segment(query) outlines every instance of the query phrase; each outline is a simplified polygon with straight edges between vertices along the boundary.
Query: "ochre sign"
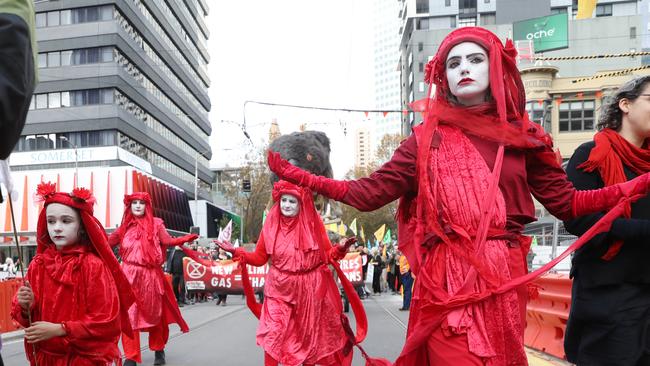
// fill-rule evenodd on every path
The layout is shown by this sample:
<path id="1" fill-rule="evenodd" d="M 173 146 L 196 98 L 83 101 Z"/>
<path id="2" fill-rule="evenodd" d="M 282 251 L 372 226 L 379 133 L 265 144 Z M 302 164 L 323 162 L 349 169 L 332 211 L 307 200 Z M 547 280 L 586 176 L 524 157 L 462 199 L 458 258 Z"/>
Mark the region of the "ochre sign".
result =
<path id="1" fill-rule="evenodd" d="M 241 270 L 238 263 L 231 260 L 227 260 L 213 261 L 213 266 L 207 267 L 187 257 L 183 259 L 184 276 L 187 290 L 194 290 L 212 292 L 222 292 L 234 294 L 242 294 L 243 290 Z M 255 267 L 247 265 L 250 281 L 255 291 L 262 291 L 264 285 L 266 273 L 268 272 L 268 265 L 260 267 Z"/>

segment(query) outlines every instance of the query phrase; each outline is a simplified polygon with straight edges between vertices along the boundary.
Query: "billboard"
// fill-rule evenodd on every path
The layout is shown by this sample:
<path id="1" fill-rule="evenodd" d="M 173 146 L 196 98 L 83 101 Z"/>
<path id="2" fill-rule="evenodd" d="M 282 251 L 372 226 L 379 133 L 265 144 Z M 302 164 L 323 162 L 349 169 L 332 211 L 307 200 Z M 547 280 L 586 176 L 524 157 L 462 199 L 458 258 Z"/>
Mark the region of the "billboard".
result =
<path id="1" fill-rule="evenodd" d="M 568 48 L 568 13 L 560 14 L 530 19 L 513 23 L 513 40 L 520 41 L 528 40 L 533 41 L 534 49 L 535 53 L 560 49 Z"/>

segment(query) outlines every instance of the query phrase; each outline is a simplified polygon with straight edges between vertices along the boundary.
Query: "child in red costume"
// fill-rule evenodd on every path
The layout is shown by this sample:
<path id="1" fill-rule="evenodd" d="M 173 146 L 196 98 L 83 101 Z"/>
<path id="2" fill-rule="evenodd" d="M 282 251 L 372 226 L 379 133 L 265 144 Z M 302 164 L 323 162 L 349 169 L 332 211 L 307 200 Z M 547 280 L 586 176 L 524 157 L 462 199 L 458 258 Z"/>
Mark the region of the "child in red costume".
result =
<path id="1" fill-rule="evenodd" d="M 198 236 L 192 233 L 178 238 L 172 238 L 167 232 L 162 220 L 153 216 L 150 195 L 145 192 L 136 192 L 124 197 L 125 210 L 120 227 L 109 236 L 109 245 L 114 246 L 119 245 L 122 268 L 136 295 L 136 304 L 129 309 L 129 317 L 134 333 L 134 338 L 123 334 L 122 341 L 126 358 L 125 366 L 134 365 L 141 362 L 140 341 L 140 331 L 149 331 L 149 348 L 155 352 L 154 366 L 165 364 L 164 350 L 169 334 L 168 324 L 176 322 L 184 333 L 190 330 L 182 317 L 171 286 L 166 279 L 162 270 L 167 246 L 176 246 L 195 240 Z"/>
<path id="2" fill-rule="evenodd" d="M 321 219 L 314 207 L 310 191 L 283 181 L 274 184 L 273 197 L 275 203 L 266 218 L 255 252 L 247 252 L 228 243 L 217 242 L 225 250 L 233 253 L 235 259 L 254 266 L 264 266 L 271 258 L 271 266 L 266 278 L 264 289 L 264 302 L 260 312 L 259 308 L 252 308 L 260 320 L 257 332 L 257 344 L 265 350 L 265 366 L 275 366 L 279 363 L 285 366 L 310 365 L 350 365 L 352 358 L 351 346 L 347 324 L 342 322 L 342 306 L 338 288 L 327 264 L 341 259 L 355 239 L 347 239 L 344 243 L 331 247 Z M 350 296 L 357 295 L 350 284 Z M 354 300 L 360 305 L 358 295 Z M 365 314 L 359 321 L 365 322 Z"/>
<path id="3" fill-rule="evenodd" d="M 280 178 L 299 184 L 364 211 L 374 210 L 401 197 L 398 217 L 400 250 L 406 255 L 416 278 L 406 342 L 396 365 L 488 365 L 492 366 L 527 365 L 523 342 L 527 293 L 524 284 L 543 271 L 528 274 L 525 260 L 531 241 L 521 234 L 524 225 L 535 220 L 531 194 L 555 216 L 564 219 L 613 208 L 612 212 L 594 231 L 603 230 L 620 211 L 622 201 L 637 199 L 648 193 L 650 179 L 647 174 L 629 182 L 594 191 L 576 191 L 557 162 L 550 137 L 540 127 L 529 120 L 525 110 L 525 92 L 515 61 L 516 51 L 509 40 L 504 46 L 493 33 L 479 27 L 466 27 L 452 31 L 442 42 L 435 57 L 427 64 L 426 81 L 435 85 L 435 98 L 414 104 L 414 109 L 424 112 L 425 120 L 398 148 L 390 161 L 368 177 L 353 181 L 338 181 L 309 174 L 283 160 L 277 153 L 269 152 L 269 166 Z M 586 237 L 575 243 L 571 251 L 584 244 Z"/>
<path id="4" fill-rule="evenodd" d="M 88 190 L 76 187 L 70 194 L 57 192 L 54 184 L 43 183 L 38 186 L 38 195 L 45 202 L 37 223 L 37 254 L 29 265 L 25 285 L 19 288 L 12 305 L 12 318 L 25 328 L 25 351 L 31 365 L 48 366 L 89 366 L 119 363 L 120 356 L 117 344 L 121 332 L 130 333 L 127 310 L 134 300 L 134 295 L 107 242 L 105 232 L 93 213 L 94 198 Z M 29 314 L 33 322 L 29 326 Z"/>

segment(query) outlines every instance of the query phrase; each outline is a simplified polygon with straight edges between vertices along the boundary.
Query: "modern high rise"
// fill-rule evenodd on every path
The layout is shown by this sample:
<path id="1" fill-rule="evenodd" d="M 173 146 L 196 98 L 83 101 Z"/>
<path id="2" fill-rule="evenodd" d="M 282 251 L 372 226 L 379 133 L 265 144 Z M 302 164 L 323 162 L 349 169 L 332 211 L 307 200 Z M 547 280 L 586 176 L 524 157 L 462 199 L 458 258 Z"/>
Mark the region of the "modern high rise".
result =
<path id="1" fill-rule="evenodd" d="M 379 110 L 400 110 L 400 85 L 399 56 L 398 52 L 400 39 L 399 29 L 401 20 L 397 15 L 401 2 L 393 0 L 378 0 L 373 4 L 374 50 L 374 74 L 375 108 Z M 373 145 L 377 147 L 383 135 L 401 133 L 401 115 L 397 113 L 389 113 L 384 116 L 378 116 L 375 122 L 375 127 L 373 131 Z"/>
<path id="2" fill-rule="evenodd" d="M 181 231 L 187 231 L 192 222 L 188 199 L 211 200 L 210 189 L 214 174 L 209 168 L 211 152 L 208 140 L 211 130 L 207 114 L 210 109 L 207 40 L 209 34 L 205 19 L 209 10 L 206 0 L 105 0 L 60 0 L 36 2 L 36 20 L 38 47 L 39 84 L 34 95 L 23 134 L 11 157 L 10 163 L 22 186 L 24 177 L 25 194 L 31 194 L 39 180 L 56 180 L 63 191 L 76 184 L 93 188 L 99 201 L 100 220 L 108 227 L 119 223 L 121 194 L 137 190 L 149 191 L 156 203 L 154 214 L 164 218 L 168 227 Z"/>

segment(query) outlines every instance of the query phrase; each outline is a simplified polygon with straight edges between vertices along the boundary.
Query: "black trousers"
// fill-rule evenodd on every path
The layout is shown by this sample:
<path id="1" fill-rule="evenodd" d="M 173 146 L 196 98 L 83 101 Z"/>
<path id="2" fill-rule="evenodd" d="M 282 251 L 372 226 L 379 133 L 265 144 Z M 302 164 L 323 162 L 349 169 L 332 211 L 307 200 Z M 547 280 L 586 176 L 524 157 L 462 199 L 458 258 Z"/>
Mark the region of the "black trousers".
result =
<path id="1" fill-rule="evenodd" d="M 568 360 L 580 366 L 650 366 L 650 338 L 648 334 L 650 327 L 650 286 L 641 284 L 633 284 L 625 283 L 585 288 L 577 275 L 573 281 L 572 294 L 572 306 L 570 311 L 564 343 L 566 355 Z"/>
<path id="2" fill-rule="evenodd" d="M 172 285 L 174 293 L 176 298 L 179 303 L 184 303 L 185 301 L 185 282 L 183 274 L 172 274 Z"/>

